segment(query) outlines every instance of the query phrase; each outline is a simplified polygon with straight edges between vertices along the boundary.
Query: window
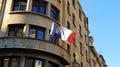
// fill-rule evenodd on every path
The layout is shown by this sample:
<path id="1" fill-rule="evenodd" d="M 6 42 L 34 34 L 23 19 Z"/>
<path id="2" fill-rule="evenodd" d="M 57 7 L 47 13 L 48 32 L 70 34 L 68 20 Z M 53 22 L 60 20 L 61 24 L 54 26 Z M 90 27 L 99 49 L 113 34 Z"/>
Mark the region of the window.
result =
<path id="1" fill-rule="evenodd" d="M 74 61 L 72 61 L 76 63 L 76 55 L 77 54 L 73 53 L 73 57 Z"/>
<path id="2" fill-rule="evenodd" d="M 34 38 L 35 38 L 39 39 L 44 40 L 45 33 L 45 29 L 41 27 L 33 26 L 31 24 L 29 31 L 29 37 Z"/>
<path id="3" fill-rule="evenodd" d="M 9 25 L 9 31 L 8 36 L 9 36 L 22 37 L 23 35 L 23 29 L 24 25 L 18 24 L 20 25 L 15 24 L 13 25 Z"/>
<path id="4" fill-rule="evenodd" d="M 88 22 L 88 18 L 86 18 L 88 17 L 84 18 L 84 27 L 87 31 L 88 29 L 88 25 L 87 27 Z"/>
<path id="5" fill-rule="evenodd" d="M 85 34 L 85 43 L 87 46 L 87 36 Z"/>
<path id="6" fill-rule="evenodd" d="M 50 16 L 52 18 L 58 21 L 59 21 L 59 11 L 55 6 L 51 5 Z"/>
<path id="7" fill-rule="evenodd" d="M 82 51 L 83 53 L 82 44 L 83 43 L 80 43 L 80 53 L 83 55 Z"/>
<path id="8" fill-rule="evenodd" d="M 76 38 L 73 39 L 73 43 L 76 47 Z"/>
<path id="9" fill-rule="evenodd" d="M 80 20 L 82 20 L 81 15 L 81 10 L 79 10 L 79 16 Z"/>
<path id="10" fill-rule="evenodd" d="M 75 8 L 75 0 L 72 0 L 72 3 Z"/>
<path id="11" fill-rule="evenodd" d="M 70 24 L 71 23 L 67 22 L 67 28 L 70 29 Z"/>
<path id="12" fill-rule="evenodd" d="M 88 51 L 86 51 L 86 61 L 89 61 L 88 55 Z"/>
<path id="13" fill-rule="evenodd" d="M 74 26 L 76 26 L 75 23 L 75 15 L 73 13 L 73 21 L 72 21 Z"/>
<path id="14" fill-rule="evenodd" d="M 69 15 L 70 13 L 70 4 L 71 3 L 67 2 L 67 11 Z"/>
<path id="15" fill-rule="evenodd" d="M 96 67 L 96 63 L 95 60 L 92 60 L 92 67 Z"/>
<path id="16" fill-rule="evenodd" d="M 36 0 L 33 0 L 32 11 L 33 12 L 39 13 L 42 14 L 46 14 L 46 7 L 47 3 L 45 1 L 39 0 L 40 1 Z"/>
<path id="17" fill-rule="evenodd" d="M 61 67 L 57 64 L 49 61 L 48 63 L 48 67 Z"/>
<path id="18" fill-rule="evenodd" d="M 0 58 L 0 67 L 19 67 L 20 59 L 21 58 L 15 57 L 2 57 L 4 58 Z"/>
<path id="19" fill-rule="evenodd" d="M 68 43 L 67 46 L 67 52 L 70 53 L 70 47 Z"/>
<path id="20" fill-rule="evenodd" d="M 43 67 L 44 60 L 40 59 L 28 58 L 26 60 L 25 67 Z"/>
<path id="21" fill-rule="evenodd" d="M 79 24 L 79 33 L 81 37 L 82 35 L 82 28 Z"/>
<path id="22" fill-rule="evenodd" d="M 13 7 L 13 11 L 24 10 L 26 10 L 27 0 L 14 0 L 13 3 L 14 1 L 13 5 L 14 3 Z"/>
<path id="23" fill-rule="evenodd" d="M 83 63 L 81 61 L 80 66 L 81 67 L 83 67 Z"/>
<path id="24" fill-rule="evenodd" d="M 56 44 L 59 44 L 59 39 L 57 33 L 55 33 L 54 37 L 50 36 L 50 41 Z"/>

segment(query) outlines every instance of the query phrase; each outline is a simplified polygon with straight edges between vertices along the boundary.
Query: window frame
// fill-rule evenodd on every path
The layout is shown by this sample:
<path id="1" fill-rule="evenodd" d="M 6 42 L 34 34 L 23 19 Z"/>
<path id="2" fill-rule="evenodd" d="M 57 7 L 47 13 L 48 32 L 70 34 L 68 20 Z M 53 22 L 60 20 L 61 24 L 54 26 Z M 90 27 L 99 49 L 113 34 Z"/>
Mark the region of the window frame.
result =
<path id="1" fill-rule="evenodd" d="M 79 24 L 79 34 L 82 38 L 82 28 Z"/>
<path id="2" fill-rule="evenodd" d="M 38 39 L 43 40 L 45 39 L 45 28 L 36 26 L 30 25 L 29 30 L 29 37 L 32 38 Z M 38 34 L 39 36 L 38 32 L 39 31 L 43 32 L 43 34 L 42 39 L 40 38 L 38 38 Z M 32 35 L 31 30 L 31 29 L 35 30 L 35 34 L 34 35 L 35 37 L 30 36 Z"/>
<path id="3" fill-rule="evenodd" d="M 70 4 L 71 3 L 67 2 L 67 11 L 70 16 Z"/>
<path id="4" fill-rule="evenodd" d="M 46 15 L 47 3 L 46 1 L 37 1 L 33 0 L 32 9 L 32 12 L 39 13 L 45 15 Z M 36 7 L 38 9 L 34 11 L 34 9 L 33 8 Z M 44 9 L 43 11 L 41 8 L 42 6 Z M 42 10 L 42 11 L 41 12 L 41 10 Z"/>
<path id="5" fill-rule="evenodd" d="M 8 31 L 8 36 L 13 37 L 23 37 L 23 32 L 24 24 L 10 24 L 12 25 L 8 25 L 9 30 Z M 19 32 L 18 33 L 18 31 L 19 31 Z M 19 34 L 21 35 L 18 35 Z"/>
<path id="6" fill-rule="evenodd" d="M 57 45 L 59 44 L 59 39 L 57 35 L 57 34 L 56 32 L 53 38 L 52 35 L 50 35 L 49 40 L 51 42 Z"/>
<path id="7" fill-rule="evenodd" d="M 70 29 L 70 24 L 68 20 L 67 23 L 67 28 Z"/>
<path id="8" fill-rule="evenodd" d="M 13 2 L 13 6 L 12 11 L 25 11 L 26 9 L 27 4 L 27 0 L 14 0 Z M 23 6 L 24 6 L 24 9 L 20 8 Z M 16 7 L 17 7 L 17 8 L 16 9 Z"/>
<path id="9" fill-rule="evenodd" d="M 79 18 L 82 22 L 82 13 L 80 9 L 79 10 Z"/>
<path id="10" fill-rule="evenodd" d="M 17 67 L 20 66 L 20 57 L 17 57 L 17 56 L 12 56 L 12 57 L 0 57 L 1 60 L 0 67 L 4 67 L 4 64 L 3 63 L 5 63 L 5 62 L 7 63 L 7 67 L 14 67 L 12 65 L 15 64 L 15 67 Z M 13 60 L 16 59 L 17 62 L 14 63 Z M 18 64 L 16 65 L 16 63 Z M 5 60 L 6 59 L 6 61 Z M 8 61 L 7 61 L 8 60 Z M 2 65 L 1 65 L 2 64 Z"/>
<path id="11" fill-rule="evenodd" d="M 33 61 L 31 62 L 31 67 L 35 67 L 36 64 L 36 61 L 41 61 L 42 63 L 41 65 L 42 65 L 42 67 L 44 67 L 44 59 L 38 59 L 38 58 L 30 58 L 30 57 L 26 57 L 26 60 L 25 60 L 25 67 L 30 67 L 28 66 L 30 63 L 27 62 L 30 60 L 30 61 Z M 28 64 L 27 64 L 28 63 Z"/>
<path id="12" fill-rule="evenodd" d="M 70 53 L 70 46 L 71 45 L 67 44 L 67 52 Z"/>
<path id="13" fill-rule="evenodd" d="M 60 17 L 60 11 L 53 5 L 51 5 L 50 14 L 50 16 L 51 18 L 56 20 L 59 21 Z"/>
<path id="14" fill-rule="evenodd" d="M 83 46 L 81 42 L 80 45 L 80 53 L 83 57 Z"/>
<path id="15" fill-rule="evenodd" d="M 72 4 L 75 9 L 75 0 L 72 0 Z"/>
<path id="16" fill-rule="evenodd" d="M 76 23 L 75 16 L 73 13 L 72 17 L 72 21 L 74 26 L 76 27 L 75 21 Z"/>
<path id="17" fill-rule="evenodd" d="M 73 40 L 73 45 L 76 46 L 76 37 L 74 37 Z"/>

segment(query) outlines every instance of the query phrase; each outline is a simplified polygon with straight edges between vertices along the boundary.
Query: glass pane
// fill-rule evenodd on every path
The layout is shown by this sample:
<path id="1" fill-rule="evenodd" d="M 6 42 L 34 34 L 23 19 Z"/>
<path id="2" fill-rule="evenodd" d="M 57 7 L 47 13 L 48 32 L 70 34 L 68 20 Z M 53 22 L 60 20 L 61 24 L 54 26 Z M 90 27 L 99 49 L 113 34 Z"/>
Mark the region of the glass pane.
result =
<path id="1" fill-rule="evenodd" d="M 19 59 L 17 58 L 12 58 L 11 61 L 11 67 L 18 67 L 19 65 L 18 66 L 19 62 Z"/>
<path id="2" fill-rule="evenodd" d="M 38 39 L 44 39 L 44 32 L 42 31 L 38 31 L 37 36 Z"/>
<path id="3" fill-rule="evenodd" d="M 54 11 L 51 10 L 50 15 L 51 18 L 54 18 Z"/>
<path id="4" fill-rule="evenodd" d="M 49 62 L 48 67 L 53 67 L 51 63 L 50 64 Z"/>
<path id="5" fill-rule="evenodd" d="M 48 67 L 61 67 L 57 64 L 52 62 L 49 62 L 48 65 Z"/>
<path id="6" fill-rule="evenodd" d="M 15 5 L 13 9 L 15 11 L 17 11 L 19 9 L 18 5 Z"/>
<path id="7" fill-rule="evenodd" d="M 36 37 L 36 30 L 34 29 L 30 29 L 29 32 L 29 37 L 34 38 Z"/>
<path id="8" fill-rule="evenodd" d="M 43 61 L 41 60 L 35 60 L 35 67 L 43 67 Z"/>
<path id="9" fill-rule="evenodd" d="M 33 67 L 33 61 L 35 60 L 31 59 L 26 59 L 26 62 L 25 67 Z"/>
<path id="10" fill-rule="evenodd" d="M 9 31 L 9 35 L 7 36 L 14 36 L 14 30 L 12 30 L 12 27 Z"/>
<path id="11" fill-rule="evenodd" d="M 59 12 L 57 13 L 55 13 L 55 20 L 59 20 Z"/>
<path id="12" fill-rule="evenodd" d="M 21 5 L 20 8 L 20 10 L 26 10 L 26 6 L 25 5 Z"/>
<path id="13" fill-rule="evenodd" d="M 3 61 L 3 67 L 8 67 L 9 65 L 9 59 L 7 58 L 6 57 Z"/>
<path id="14" fill-rule="evenodd" d="M 17 27 L 16 36 L 18 37 L 22 37 L 22 36 L 23 32 L 22 34 L 23 30 L 18 28 Z"/>
<path id="15" fill-rule="evenodd" d="M 33 12 L 38 12 L 38 7 L 37 6 L 33 6 L 32 9 Z"/>
<path id="16" fill-rule="evenodd" d="M 40 6 L 40 10 L 39 10 L 41 14 L 45 14 L 45 6 Z"/>

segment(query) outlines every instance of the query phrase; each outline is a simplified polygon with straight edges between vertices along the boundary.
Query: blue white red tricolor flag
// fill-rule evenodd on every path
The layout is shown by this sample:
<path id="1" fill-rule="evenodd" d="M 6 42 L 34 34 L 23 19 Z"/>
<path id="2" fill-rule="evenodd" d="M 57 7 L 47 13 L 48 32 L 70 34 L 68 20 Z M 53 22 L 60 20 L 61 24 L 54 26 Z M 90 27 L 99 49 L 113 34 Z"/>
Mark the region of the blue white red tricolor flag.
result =
<path id="1" fill-rule="evenodd" d="M 58 32 L 58 37 L 62 39 L 62 40 L 68 42 L 66 43 L 71 44 L 73 40 L 74 36 L 75 38 L 76 33 L 64 27 L 61 27 L 59 34 Z"/>
<path id="2" fill-rule="evenodd" d="M 52 35 L 53 38 L 55 34 L 57 29 L 57 26 L 53 21 L 52 25 L 50 35 Z"/>

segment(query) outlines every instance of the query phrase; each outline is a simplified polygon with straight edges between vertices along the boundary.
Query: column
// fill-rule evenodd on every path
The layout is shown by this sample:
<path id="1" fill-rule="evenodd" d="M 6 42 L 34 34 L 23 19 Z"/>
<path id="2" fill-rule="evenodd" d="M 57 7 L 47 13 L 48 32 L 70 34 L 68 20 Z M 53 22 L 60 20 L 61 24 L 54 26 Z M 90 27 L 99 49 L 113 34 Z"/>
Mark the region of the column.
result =
<path id="1" fill-rule="evenodd" d="M 23 37 L 28 37 L 29 33 L 29 25 L 27 23 L 24 27 L 23 32 Z"/>
<path id="2" fill-rule="evenodd" d="M 26 57 L 22 56 L 20 58 L 20 66 L 18 67 L 24 67 L 25 65 L 25 58 Z"/>
<path id="3" fill-rule="evenodd" d="M 32 4 L 33 0 L 27 0 L 26 12 L 27 11 L 31 11 L 32 9 Z"/>
<path id="4" fill-rule="evenodd" d="M 49 33 L 49 29 L 46 29 L 45 32 L 45 40 L 49 41 L 47 40 L 49 40 L 49 35 L 50 37 Z"/>
<path id="5" fill-rule="evenodd" d="M 50 12 L 51 4 L 49 2 L 47 3 L 46 14 L 48 16 L 50 16 Z"/>

